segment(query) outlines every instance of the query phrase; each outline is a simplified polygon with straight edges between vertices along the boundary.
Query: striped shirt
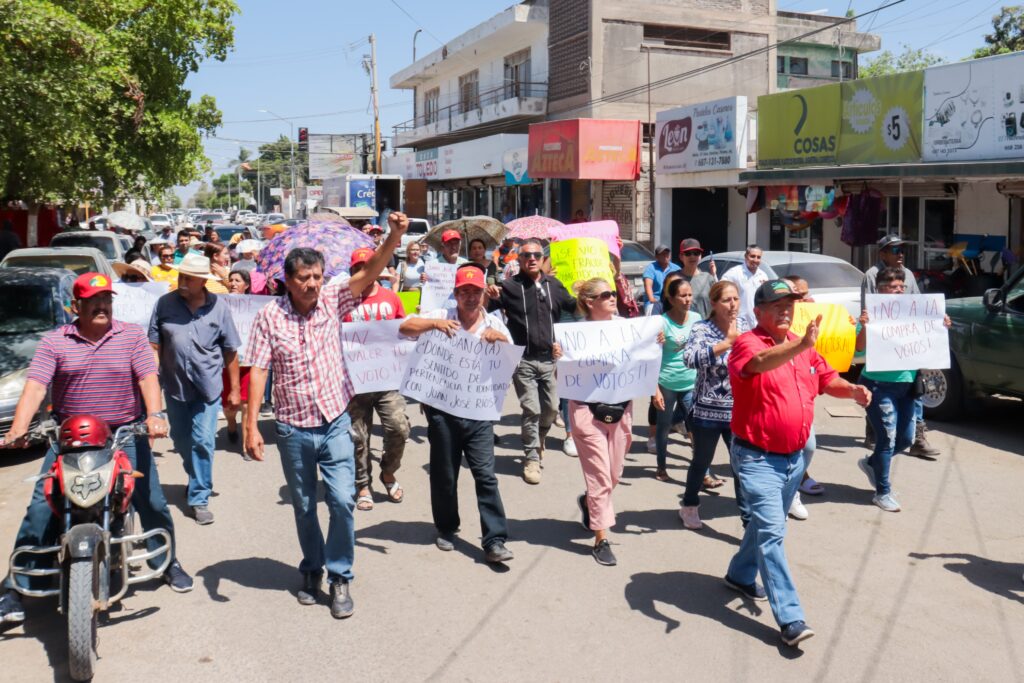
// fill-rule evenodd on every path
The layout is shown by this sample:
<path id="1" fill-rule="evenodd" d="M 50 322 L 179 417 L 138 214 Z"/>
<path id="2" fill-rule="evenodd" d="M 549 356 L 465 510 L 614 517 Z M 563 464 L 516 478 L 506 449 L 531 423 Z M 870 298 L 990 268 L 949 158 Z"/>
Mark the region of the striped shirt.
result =
<path id="1" fill-rule="evenodd" d="M 107 334 L 97 342 L 89 341 L 80 335 L 76 324 L 68 324 L 49 333 L 40 341 L 29 369 L 28 378 L 45 386 L 52 386 L 52 409 L 59 420 L 78 414 L 92 414 L 115 426 L 131 422 L 142 414 L 142 406 L 138 384 L 140 380 L 157 373 L 155 359 L 144 330 L 138 325 L 115 320 Z"/>
<path id="2" fill-rule="evenodd" d="M 331 422 L 344 412 L 355 391 L 344 364 L 340 344 L 342 319 L 354 310 L 355 304 L 348 282 L 323 286 L 316 306 L 304 317 L 293 308 L 288 295 L 282 296 L 263 307 L 257 314 L 251 330 L 247 349 L 244 356 L 253 367 L 272 368 L 275 417 L 279 421 L 296 427 L 309 428 Z"/>

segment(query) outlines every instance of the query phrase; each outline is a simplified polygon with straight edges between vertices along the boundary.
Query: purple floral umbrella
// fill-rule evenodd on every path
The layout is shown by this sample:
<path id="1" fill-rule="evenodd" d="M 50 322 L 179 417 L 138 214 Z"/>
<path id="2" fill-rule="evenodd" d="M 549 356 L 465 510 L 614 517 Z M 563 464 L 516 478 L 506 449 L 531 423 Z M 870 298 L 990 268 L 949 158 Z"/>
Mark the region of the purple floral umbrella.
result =
<path id="1" fill-rule="evenodd" d="M 297 224 L 273 237 L 261 250 L 257 258 L 258 269 L 270 280 L 284 280 L 284 263 L 287 253 L 293 249 L 303 247 L 313 248 L 323 254 L 325 262 L 325 280 L 329 280 L 340 273 L 348 271 L 352 252 L 357 249 L 365 247 L 374 248 L 375 244 L 372 238 L 353 227 L 343 220 L 314 220 Z"/>

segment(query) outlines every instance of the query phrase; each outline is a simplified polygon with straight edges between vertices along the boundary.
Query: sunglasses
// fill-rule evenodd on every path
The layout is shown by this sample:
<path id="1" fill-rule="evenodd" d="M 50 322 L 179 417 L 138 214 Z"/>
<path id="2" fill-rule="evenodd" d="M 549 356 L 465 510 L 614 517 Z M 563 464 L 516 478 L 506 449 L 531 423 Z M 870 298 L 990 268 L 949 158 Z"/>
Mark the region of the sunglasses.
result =
<path id="1" fill-rule="evenodd" d="M 610 290 L 606 290 L 592 297 L 596 300 L 606 301 L 609 300 L 615 296 L 614 292 Z"/>
<path id="2" fill-rule="evenodd" d="M 687 251 L 683 252 L 683 257 L 698 257 L 702 256 L 702 252 L 700 251 Z"/>
<path id="3" fill-rule="evenodd" d="M 886 251 L 894 255 L 899 255 L 903 253 L 903 249 L 901 248 L 895 247 L 897 248 L 890 248 Z"/>
<path id="4" fill-rule="evenodd" d="M 535 259 L 540 260 L 543 256 L 543 252 L 527 251 L 519 252 L 519 256 L 527 260 L 531 259 Z"/>

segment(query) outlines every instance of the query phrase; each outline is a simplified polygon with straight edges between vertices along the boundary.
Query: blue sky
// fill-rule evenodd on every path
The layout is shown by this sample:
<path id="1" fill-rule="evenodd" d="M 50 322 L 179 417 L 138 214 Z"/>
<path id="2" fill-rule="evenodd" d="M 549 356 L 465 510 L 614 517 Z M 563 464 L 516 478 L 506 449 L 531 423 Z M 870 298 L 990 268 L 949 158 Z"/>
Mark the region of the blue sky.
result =
<path id="1" fill-rule="evenodd" d="M 235 48 L 225 62 L 207 62 L 187 80 L 193 95 L 213 94 L 223 114 L 224 125 L 206 145 L 216 175 L 223 173 L 242 145 L 253 151 L 261 141 L 270 141 L 290 132 L 288 125 L 257 110 L 267 109 L 317 133 L 369 132 L 372 128 L 369 79 L 360 64 L 369 50 L 367 36 L 376 33 L 382 128 L 382 134 L 389 137 L 392 126 L 412 117 L 411 91 L 391 91 L 389 77 L 412 62 L 412 37 L 417 28 L 423 29 L 416 42 L 420 57 L 513 4 L 510 0 L 376 0 L 372 2 L 297 0 L 286 3 L 240 0 L 241 11 L 235 21 Z M 859 21 L 859 28 L 881 35 L 883 49 L 901 50 L 902 44 L 925 48 L 953 62 L 969 55 L 991 26 L 991 18 L 1005 2 L 984 0 L 909 0 Z M 802 11 L 828 10 L 829 15 L 843 15 L 849 6 L 857 13 L 868 11 L 893 0 L 778 0 L 779 10 Z M 195 185 L 177 191 L 184 200 L 191 195 Z"/>

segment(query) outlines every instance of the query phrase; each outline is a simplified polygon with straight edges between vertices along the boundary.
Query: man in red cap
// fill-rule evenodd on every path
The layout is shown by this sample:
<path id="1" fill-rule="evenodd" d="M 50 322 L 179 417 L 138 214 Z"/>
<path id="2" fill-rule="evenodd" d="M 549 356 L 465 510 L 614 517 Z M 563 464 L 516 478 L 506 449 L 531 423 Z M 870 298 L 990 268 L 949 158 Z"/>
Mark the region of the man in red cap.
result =
<path id="1" fill-rule="evenodd" d="M 371 489 L 372 465 L 369 444 L 374 409 L 382 420 L 384 448 L 381 460 L 381 481 L 390 500 L 397 503 L 402 502 L 404 493 L 394 474 L 400 467 L 410 430 L 405 400 L 397 390 L 355 394 L 347 406 L 352 425 L 352 434 L 355 450 L 357 510 L 369 511 L 374 507 Z M 343 322 L 353 322 L 401 319 L 406 315 L 401 301 L 396 294 L 375 282 L 362 293 L 357 306 L 343 318 Z M 357 275 L 376 253 L 372 248 L 359 248 L 352 253 L 349 275 Z"/>
<path id="2" fill-rule="evenodd" d="M 424 406 L 428 427 L 428 441 L 430 445 L 430 463 L 429 474 L 433 520 L 437 531 L 436 546 L 443 551 L 452 551 L 460 525 L 457 490 L 458 476 L 464 456 L 474 478 L 486 561 L 500 564 L 514 558 L 505 545 L 508 534 L 508 526 L 494 471 L 494 431 L 492 422 L 458 417 L 430 406 Z M 510 333 L 498 315 L 487 312 L 484 306 L 485 275 L 476 265 L 468 265 L 458 270 L 455 281 L 456 309 L 440 309 L 409 318 L 399 327 L 402 335 L 416 337 L 432 330 L 439 330 L 450 337 L 460 329 L 490 344 L 501 342 L 509 343 Z"/>
<path id="3" fill-rule="evenodd" d="M 112 308 L 113 289 L 109 277 L 95 272 L 82 274 L 74 281 L 72 309 L 78 319 L 47 334 L 38 345 L 10 428 L 1 444 L 5 447 L 22 447 L 32 419 L 51 389 L 53 414 L 59 422 L 73 415 L 88 414 L 105 421 L 113 432 L 119 426 L 145 418 L 151 438 L 167 436 L 168 430 L 166 417 L 162 410 L 156 364 L 144 331 L 140 326 L 114 320 Z M 164 528 L 174 536 L 172 519 L 161 486 L 148 439 L 142 436 L 126 446 L 125 450 L 134 466 L 145 475 L 136 481 L 132 503 L 139 514 L 143 529 Z M 36 485 L 14 547 L 48 545 L 55 541 L 46 533 L 52 517 L 43 493 L 43 483 L 41 479 Z M 11 576 L 4 582 L 8 589 L 0 599 L 0 625 L 20 623 L 25 617 Z M 182 593 L 191 590 L 194 583 L 174 557 L 163 579 L 175 590 Z M 47 473 L 56 459 L 56 448 L 50 447 L 39 472 Z M 162 556 L 151 559 L 154 567 L 162 561 Z M 151 549 L 161 545 L 156 538 Z"/>
<path id="4" fill-rule="evenodd" d="M 462 240 L 462 234 L 456 230 L 450 229 L 443 232 L 441 237 L 442 245 L 441 257 L 443 262 L 454 265 L 461 266 L 470 262 L 460 255 Z"/>

